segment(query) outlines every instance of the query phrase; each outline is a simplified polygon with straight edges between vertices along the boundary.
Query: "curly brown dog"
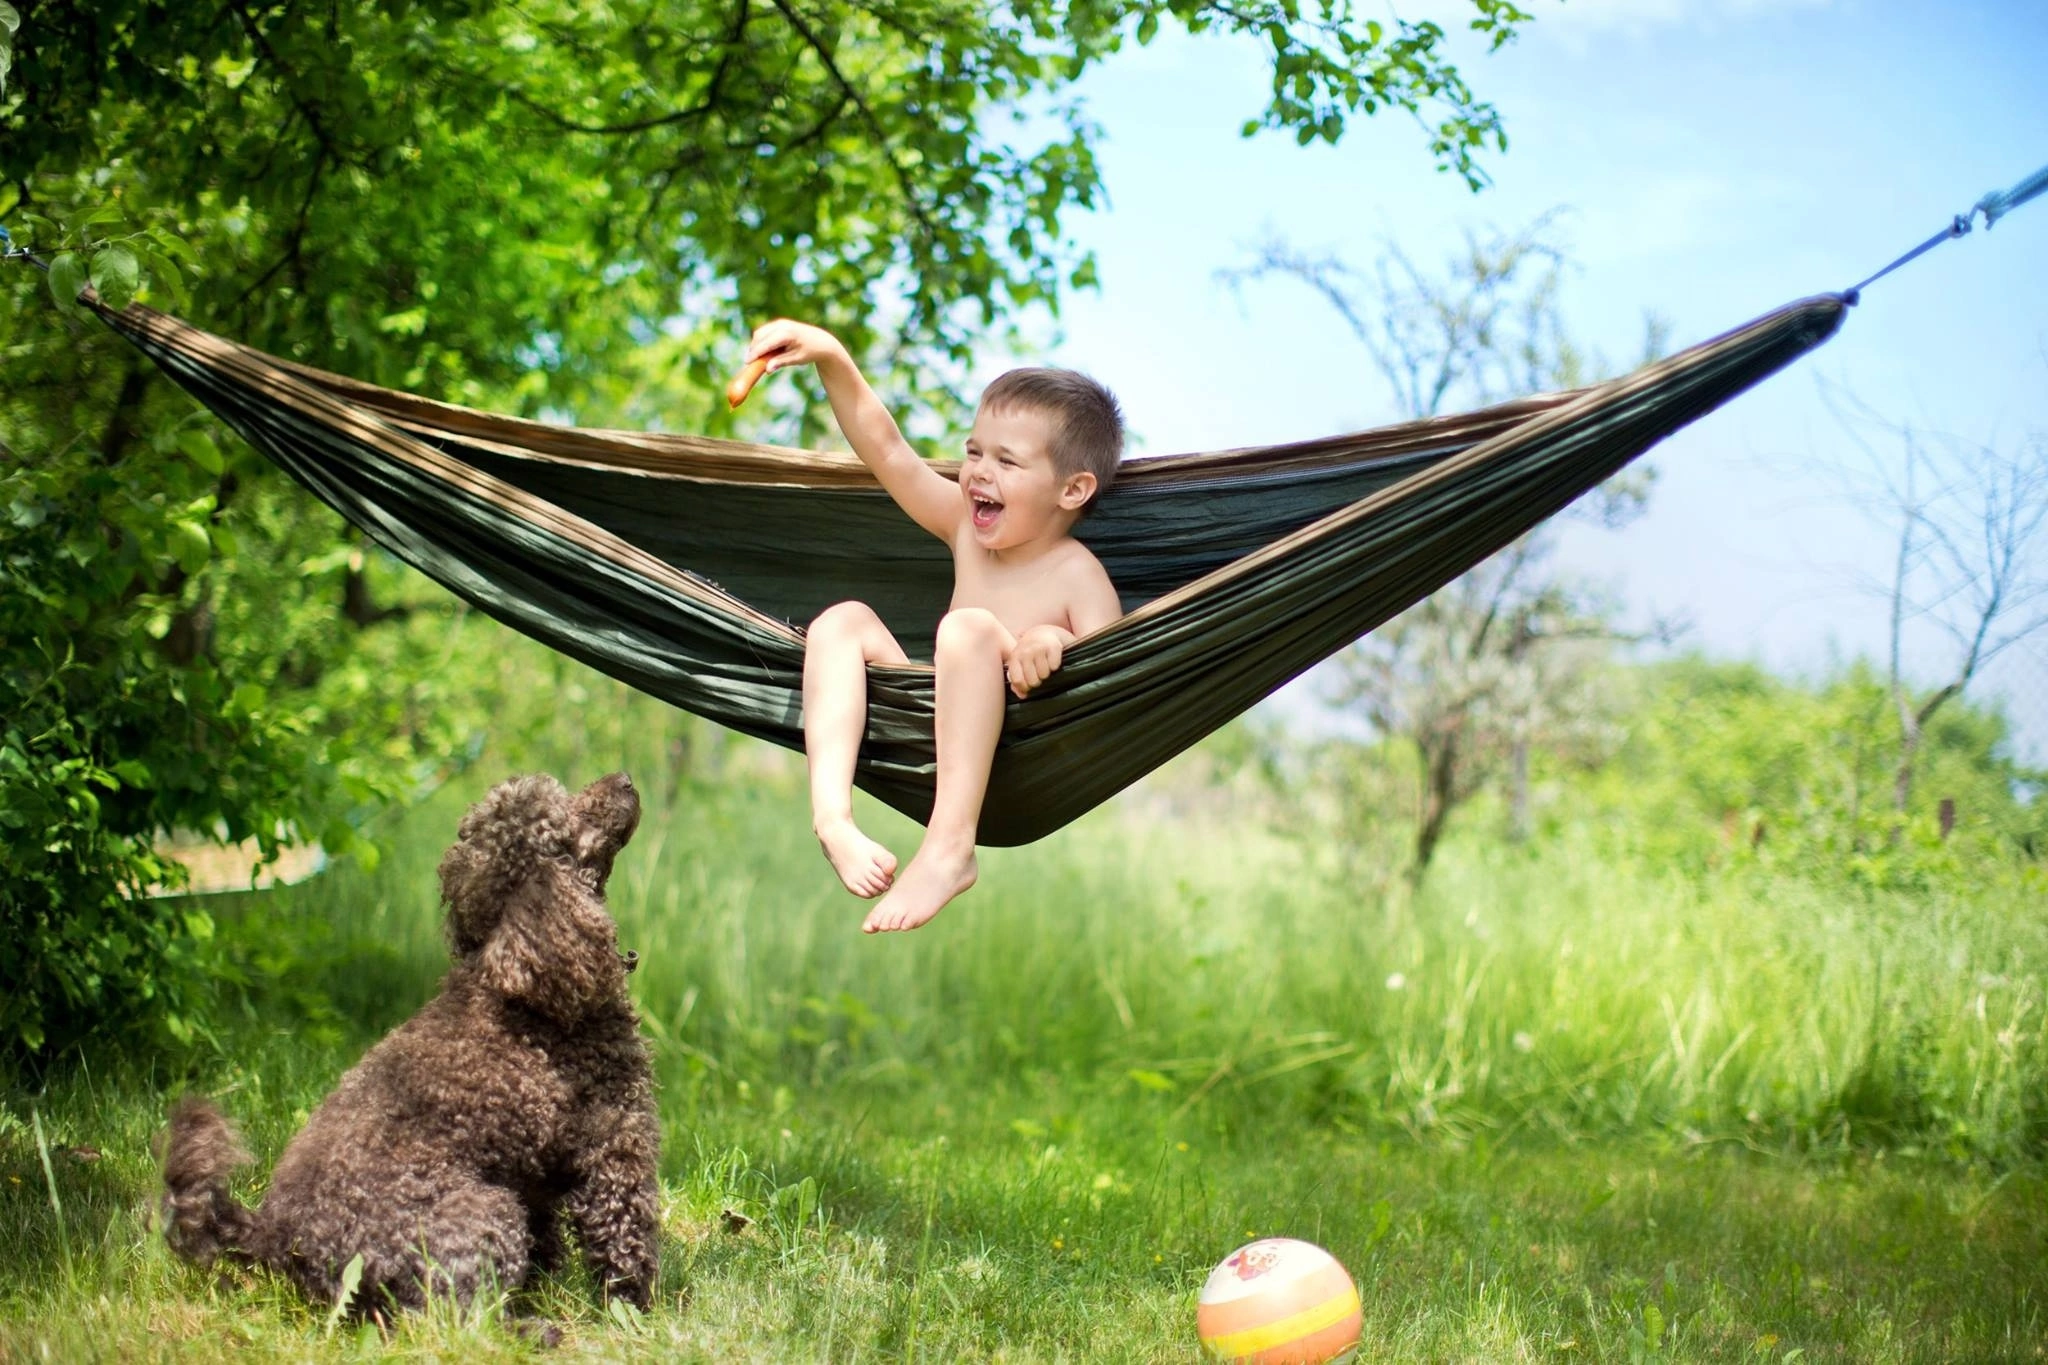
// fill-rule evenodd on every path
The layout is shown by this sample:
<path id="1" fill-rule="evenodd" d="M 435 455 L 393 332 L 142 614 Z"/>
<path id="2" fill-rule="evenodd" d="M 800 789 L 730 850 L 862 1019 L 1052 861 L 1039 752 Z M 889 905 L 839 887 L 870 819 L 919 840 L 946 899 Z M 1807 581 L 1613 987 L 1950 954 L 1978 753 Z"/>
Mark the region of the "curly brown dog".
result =
<path id="1" fill-rule="evenodd" d="M 650 1067 L 625 981 L 634 959 L 622 956 L 602 895 L 616 855 L 637 827 L 641 804 L 629 778 L 616 773 L 573 795 L 548 776 L 503 781 L 466 813 L 439 870 L 453 962 L 437 997 L 373 1048 L 341 1081 L 282 1154 L 261 1207 L 246 1209 L 228 1194 L 228 1174 L 248 1158 L 232 1127 L 209 1102 L 188 1096 L 172 1112 L 164 1160 L 164 1218 L 172 1249 L 203 1264 L 221 1255 L 281 1271 L 316 1302 L 338 1302 L 345 1266 L 359 1254 L 364 1262 L 351 1311 L 360 1315 L 445 1294 L 465 1304 L 487 1282 L 509 1290 L 560 1259 L 564 1217 L 603 1291 L 646 1308 L 657 1272 L 656 1168 L 659 1138 Z"/>

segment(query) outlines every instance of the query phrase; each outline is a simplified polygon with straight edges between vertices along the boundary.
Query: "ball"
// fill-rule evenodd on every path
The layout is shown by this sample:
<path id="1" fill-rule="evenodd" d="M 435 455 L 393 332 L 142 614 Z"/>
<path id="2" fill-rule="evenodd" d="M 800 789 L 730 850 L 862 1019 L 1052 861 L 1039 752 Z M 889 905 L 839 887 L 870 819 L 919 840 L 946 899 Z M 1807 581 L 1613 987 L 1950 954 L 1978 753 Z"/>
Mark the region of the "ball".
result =
<path id="1" fill-rule="evenodd" d="M 1354 1349 L 1361 1335 L 1362 1313 L 1355 1285 L 1342 1264 L 1318 1246 L 1294 1239 L 1268 1238 L 1240 1247 L 1213 1270 L 1200 1293 L 1196 1328 L 1204 1347 L 1214 1357 L 1247 1365 L 1322 1365 Z"/>

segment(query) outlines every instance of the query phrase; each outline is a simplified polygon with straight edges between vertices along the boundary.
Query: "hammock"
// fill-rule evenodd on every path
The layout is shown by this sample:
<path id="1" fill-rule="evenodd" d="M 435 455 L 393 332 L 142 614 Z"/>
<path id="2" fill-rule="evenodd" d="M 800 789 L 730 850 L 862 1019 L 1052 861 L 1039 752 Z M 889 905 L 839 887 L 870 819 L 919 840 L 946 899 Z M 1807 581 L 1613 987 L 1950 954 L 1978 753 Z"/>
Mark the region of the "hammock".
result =
<path id="1" fill-rule="evenodd" d="M 872 604 L 913 655 L 928 653 L 952 586 L 947 550 L 903 516 L 855 458 L 686 436 L 564 428 L 443 404 L 289 363 L 138 305 L 115 313 L 81 297 L 203 404 L 375 541 L 495 618 L 642 691 L 744 733 L 801 749 L 802 624 L 832 602 L 855 597 Z M 1327 657 L 1553 515 L 1652 445 L 1818 345 L 1837 328 L 1848 300 L 1821 294 L 1611 382 L 1452 416 L 1296 444 L 1131 460 L 1077 534 L 1103 561 L 1130 614 L 1068 648 L 1063 667 L 1029 698 L 1009 704 L 979 833 L 987 845 L 1025 844 L 1063 826 Z M 875 667 L 856 784 L 915 819 L 929 815 L 934 774 L 932 669 Z"/>

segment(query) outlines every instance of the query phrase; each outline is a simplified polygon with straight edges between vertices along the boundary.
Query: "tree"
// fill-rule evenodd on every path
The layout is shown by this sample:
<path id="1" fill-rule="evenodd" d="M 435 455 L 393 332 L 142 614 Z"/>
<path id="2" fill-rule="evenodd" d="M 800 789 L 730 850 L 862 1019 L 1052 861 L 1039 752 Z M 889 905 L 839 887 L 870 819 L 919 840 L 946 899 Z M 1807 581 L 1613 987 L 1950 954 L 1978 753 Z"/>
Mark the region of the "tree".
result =
<path id="1" fill-rule="evenodd" d="M 2000 655 L 2048 627 L 2048 435 L 2033 433 L 2010 450 L 1926 434 L 1908 424 L 1887 421 L 1867 406 L 1851 400 L 1836 404 L 1838 417 L 1866 460 L 1863 469 L 1839 468 L 1858 508 L 1891 539 L 1892 551 L 1884 578 L 1871 585 L 1887 606 L 1886 685 L 1898 731 L 1891 795 L 1894 810 L 1902 817 L 1910 806 L 1922 744 L 1930 723 Z M 1920 628 L 1944 643 L 1922 656 L 1935 662 L 1931 677 L 1910 667 L 1908 634 Z M 1867 432 L 1880 433 L 1887 449 L 1880 449 Z"/>
<path id="2" fill-rule="evenodd" d="M 1604 730 L 1599 668 L 1606 643 L 1622 639 L 1612 604 L 1547 567 L 1551 539 L 1541 530 L 1521 538 L 1335 658 L 1335 702 L 1360 709 L 1378 734 L 1412 743 L 1419 761 L 1417 820 L 1410 872 L 1416 882 L 1425 875 L 1452 812 L 1505 768 L 1512 777 L 1510 834 L 1520 838 L 1528 826 L 1527 761 L 1535 744 L 1572 752 L 1597 741 Z M 1515 234 L 1466 235 L 1464 249 L 1434 278 L 1390 243 L 1368 276 L 1332 256 L 1310 256 L 1274 239 L 1255 246 L 1251 264 L 1223 273 L 1233 285 L 1276 275 L 1303 283 L 1330 304 L 1386 380 L 1404 418 L 1434 417 L 1452 402 L 1466 408 L 1585 383 L 1595 362 L 1568 337 L 1556 298 L 1566 258 L 1551 214 Z M 1636 515 L 1647 496 L 1651 474 L 1640 466 L 1597 489 L 1581 506 L 1608 526 Z M 1662 348 L 1661 326 L 1651 319 L 1644 358 Z"/>
<path id="3" fill-rule="evenodd" d="M 1447 32 L 1433 21 L 1358 21 L 1343 3 L 1027 0 L 997 10 L 965 0 L 629 0 L 593 7 L 555 0 L 21 0 L 0 8 L 0 221 L 51 265 L 0 276 L 0 593 L 10 609 L 0 650 L 0 826 L 11 876 L 0 888 L 0 936 L 27 947 L 0 966 L 0 1045 L 47 1046 L 123 1019 L 185 1019 L 170 968 L 204 921 L 133 897 L 166 871 L 149 852 L 152 832 L 178 825 L 275 843 L 320 835 L 338 850 L 366 848 L 345 816 L 406 795 L 418 767 L 446 759 L 489 703 L 438 688 L 430 640 L 452 603 L 390 565 L 191 406 L 145 362 L 70 304 L 85 280 L 116 306 L 138 292 L 267 351 L 430 396 L 588 422 L 732 429 L 716 393 L 751 321 L 797 310 L 835 327 L 902 394 L 939 405 L 977 338 L 1095 278 L 1063 225 L 1099 197 L 1095 129 L 1067 92 L 1084 72 L 1167 23 L 1261 44 L 1272 62 L 1271 97 L 1246 125 L 1335 142 L 1351 118 L 1397 108 L 1419 119 L 1438 164 L 1477 186 L 1480 154 L 1504 146 L 1499 118 L 1446 58 Z M 1504 0 L 1470 0 L 1470 26 L 1497 48 L 1530 16 Z M 1052 134 L 1027 142 L 999 114 L 1027 101 L 1048 113 Z M 817 396 L 795 387 L 782 421 L 800 432 Z"/>

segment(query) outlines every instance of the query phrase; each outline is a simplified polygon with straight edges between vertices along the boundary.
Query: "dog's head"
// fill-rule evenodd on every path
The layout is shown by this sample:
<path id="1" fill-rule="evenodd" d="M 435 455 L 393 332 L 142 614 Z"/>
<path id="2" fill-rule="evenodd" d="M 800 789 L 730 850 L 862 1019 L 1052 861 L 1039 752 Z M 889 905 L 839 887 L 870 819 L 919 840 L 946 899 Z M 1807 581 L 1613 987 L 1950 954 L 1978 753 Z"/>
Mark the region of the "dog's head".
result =
<path id="1" fill-rule="evenodd" d="M 604 907 L 603 892 L 617 854 L 636 830 L 640 812 L 639 796 L 625 773 L 614 773 L 573 794 L 551 777 L 539 775 L 511 779 L 497 785 L 462 817 L 456 842 L 441 859 L 439 872 L 451 948 L 458 961 L 475 965 L 486 988 L 559 1019 L 572 1020 L 622 993 L 628 964 L 618 953 L 616 927 Z"/>

